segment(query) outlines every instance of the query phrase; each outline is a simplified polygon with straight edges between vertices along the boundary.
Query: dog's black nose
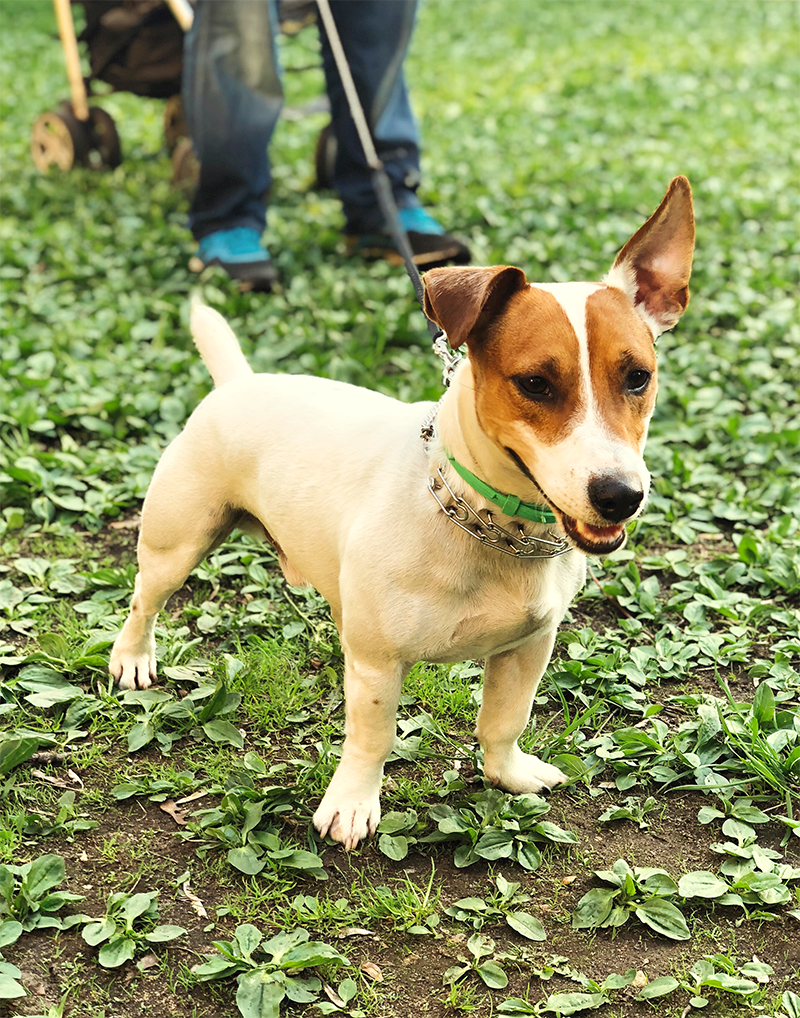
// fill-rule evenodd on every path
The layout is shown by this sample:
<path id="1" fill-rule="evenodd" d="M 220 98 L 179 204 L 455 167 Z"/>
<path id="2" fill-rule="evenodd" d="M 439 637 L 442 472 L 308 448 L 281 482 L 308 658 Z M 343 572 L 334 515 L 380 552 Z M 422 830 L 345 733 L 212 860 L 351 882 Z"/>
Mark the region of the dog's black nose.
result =
<path id="1" fill-rule="evenodd" d="M 637 483 L 634 488 L 626 479 L 621 479 L 615 475 L 601 475 L 592 478 L 589 482 L 588 489 L 589 498 L 593 506 L 606 521 L 617 523 L 632 517 L 640 505 L 643 497 L 643 492 Z"/>

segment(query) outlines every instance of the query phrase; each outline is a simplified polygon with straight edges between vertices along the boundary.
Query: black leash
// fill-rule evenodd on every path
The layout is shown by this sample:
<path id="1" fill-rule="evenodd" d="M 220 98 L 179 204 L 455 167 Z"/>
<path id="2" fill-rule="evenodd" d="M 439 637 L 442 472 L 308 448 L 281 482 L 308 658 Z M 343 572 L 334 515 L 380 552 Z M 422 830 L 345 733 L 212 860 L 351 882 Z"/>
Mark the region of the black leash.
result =
<path id="1" fill-rule="evenodd" d="M 398 250 L 403 258 L 406 270 L 413 285 L 416 297 L 425 318 L 432 341 L 444 334 L 440 327 L 424 314 L 424 288 L 419 271 L 413 260 L 413 254 L 407 234 L 400 221 L 398 208 L 394 199 L 391 182 L 377 154 L 378 166 L 372 166 L 372 184 L 386 225 Z"/>
<path id="2" fill-rule="evenodd" d="M 351 114 L 368 163 L 372 171 L 372 182 L 381 212 L 392 239 L 403 259 L 407 273 L 413 285 L 416 297 L 426 321 L 434 350 L 444 363 L 443 378 L 444 384 L 448 386 L 455 364 L 462 358 L 459 353 L 450 349 L 446 334 L 436 323 L 429 319 L 424 310 L 424 288 L 420 274 L 413 260 L 413 254 L 407 234 L 400 221 L 398 210 L 393 194 L 391 182 L 377 153 L 340 39 L 332 13 L 329 0 L 316 0 L 346 95 Z"/>

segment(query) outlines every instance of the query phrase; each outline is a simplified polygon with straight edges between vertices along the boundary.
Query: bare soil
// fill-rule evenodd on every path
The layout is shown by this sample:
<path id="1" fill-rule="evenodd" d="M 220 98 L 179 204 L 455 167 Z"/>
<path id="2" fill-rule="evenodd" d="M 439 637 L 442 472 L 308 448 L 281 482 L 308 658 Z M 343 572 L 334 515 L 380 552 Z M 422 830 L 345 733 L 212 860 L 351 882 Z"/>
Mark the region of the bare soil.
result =
<path id="1" fill-rule="evenodd" d="M 445 848 L 393 862 L 381 855 L 374 844 L 348 855 L 338 848 L 327 848 L 323 858 L 331 878 L 324 884 L 300 882 L 296 893 L 326 894 L 330 899 L 348 896 L 354 880 L 390 884 L 407 876 L 419 886 L 426 884 L 432 860 L 443 889 L 439 910 L 465 896 L 487 896 L 491 871 L 520 882 L 549 934 L 546 943 L 532 944 L 503 925 L 484 928 L 502 952 L 517 952 L 521 960 L 506 962 L 508 989 L 490 994 L 476 980 L 473 1015 L 488 1018 L 499 1000 L 528 993 L 531 999 L 580 987 L 557 977 L 545 984 L 529 972 L 555 954 L 568 956 L 570 965 L 600 982 L 610 973 L 641 969 L 652 979 L 690 965 L 703 954 L 732 953 L 742 962 L 755 955 L 775 968 L 775 988 L 800 968 L 800 942 L 795 921 L 785 916 L 772 922 L 736 924 L 739 910 L 698 907 L 689 917 L 696 934 L 691 942 L 667 942 L 632 921 L 617 931 L 602 930 L 590 937 L 569 927 L 569 917 L 581 897 L 595 882 L 590 869 L 610 866 L 619 857 L 642 866 L 662 866 L 673 874 L 685 869 L 715 869 L 721 859 L 707 847 L 720 836 L 715 827 L 698 828 L 696 818 L 702 795 L 668 796 L 665 814 L 650 814 L 651 828 L 643 831 L 630 821 L 598 826 L 597 816 L 621 795 L 615 792 L 597 798 L 567 793 L 553 796 L 551 818 L 577 832 L 581 841 L 572 852 L 552 852 L 542 869 L 532 874 L 508 863 L 490 868 L 483 862 L 457 870 Z M 37 843 L 36 852 L 57 851 L 66 858 L 70 890 L 86 896 L 77 911 L 100 916 L 108 893 L 118 887 L 139 891 L 161 886 L 160 922 L 182 925 L 189 934 L 154 952 L 159 962 L 142 972 L 133 963 L 115 971 L 101 970 L 77 931 L 29 937 L 5 951 L 6 959 L 19 966 L 32 995 L 11 1005 L 8 1016 L 42 1015 L 70 990 L 67 1015 L 113 1018 L 183 1018 L 232 1018 L 231 988 L 187 984 L 186 969 L 212 950 L 211 941 L 229 936 L 237 923 L 229 916 L 216 917 L 216 909 L 235 891 L 247 891 L 247 878 L 233 875 L 222 889 L 216 869 L 198 862 L 194 845 L 177 836 L 178 824 L 156 804 L 130 800 L 109 806 L 98 828 L 72 842 Z M 357 967 L 367 960 L 379 966 L 383 976 L 374 1013 L 385 1018 L 408 1018 L 415 1014 L 444 1018 L 457 1014 L 447 1003 L 441 974 L 463 954 L 472 929 L 445 917 L 435 936 L 415 936 L 392 930 L 391 923 L 372 922 L 369 935 L 354 935 L 337 944 Z M 618 996 L 614 1012 L 626 1016 L 653 1015 L 653 1007 L 633 1001 L 634 991 Z M 208 918 L 198 916 L 176 880 L 191 867 L 194 875 L 191 889 L 204 905 Z M 761 827 L 758 841 L 777 847 L 781 833 Z M 307 927 L 314 938 L 334 942 L 337 934 Z M 267 913 L 260 924 L 267 931 L 273 925 Z M 130 874 L 142 874 L 132 889 Z M 657 1014 L 673 1013 L 664 1003 Z"/>

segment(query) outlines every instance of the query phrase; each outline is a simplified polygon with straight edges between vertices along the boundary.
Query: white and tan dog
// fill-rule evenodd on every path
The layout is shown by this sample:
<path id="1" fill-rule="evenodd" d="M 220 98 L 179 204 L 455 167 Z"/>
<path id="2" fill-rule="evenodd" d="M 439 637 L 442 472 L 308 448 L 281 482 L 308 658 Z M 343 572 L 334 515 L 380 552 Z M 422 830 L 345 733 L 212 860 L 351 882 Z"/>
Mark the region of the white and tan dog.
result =
<path id="1" fill-rule="evenodd" d="M 156 675 L 155 615 L 203 557 L 238 526 L 272 540 L 289 583 L 309 582 L 328 599 L 345 654 L 346 733 L 340 763 L 313 820 L 318 830 L 351 848 L 377 829 L 384 762 L 393 749 L 402 680 L 413 663 L 485 659 L 484 692 L 476 728 L 487 778 L 512 793 L 539 792 L 566 780 L 561 771 L 518 748 L 538 683 L 550 658 L 557 627 L 586 576 L 583 554 L 606 555 L 625 543 L 625 524 L 641 511 L 650 485 L 642 454 L 656 393 L 655 336 L 676 324 L 686 306 L 694 240 L 691 192 L 686 178 L 676 177 L 656 212 L 625 245 L 603 283 L 530 284 L 518 267 L 434 269 L 425 275 L 426 313 L 444 329 L 453 348 L 466 342 L 470 358 L 461 363 L 438 411 L 434 437 L 423 443 L 419 430 L 432 404 L 404 404 L 372 391 L 316 377 L 253 375 L 233 334 L 219 314 L 203 306 L 192 310 L 192 335 L 216 385 L 164 453 L 145 499 L 138 551 L 139 567 L 130 615 L 112 650 L 110 670 L 123 688 L 147 687 Z M 464 469 L 510 499 L 503 503 L 507 516 L 463 479 Z M 557 523 L 530 522 L 518 500 L 551 509 Z M 525 558 L 516 553 L 531 549 L 545 557 Z"/>

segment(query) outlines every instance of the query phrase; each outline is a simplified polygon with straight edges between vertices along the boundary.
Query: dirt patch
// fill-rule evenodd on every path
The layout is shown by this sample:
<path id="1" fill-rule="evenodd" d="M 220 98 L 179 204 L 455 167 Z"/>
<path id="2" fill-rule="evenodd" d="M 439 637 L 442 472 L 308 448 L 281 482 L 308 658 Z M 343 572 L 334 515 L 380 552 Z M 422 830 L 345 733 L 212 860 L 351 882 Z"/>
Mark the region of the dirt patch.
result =
<path id="1" fill-rule="evenodd" d="M 531 873 L 504 861 L 458 869 L 445 847 L 394 862 L 381 855 L 374 843 L 350 855 L 335 847 L 323 852 L 329 880 L 323 883 L 300 881 L 288 897 L 298 893 L 352 900 L 357 887 L 385 885 L 394 888 L 409 881 L 420 890 L 426 886 L 433 865 L 441 895 L 438 905 L 441 924 L 431 936 L 410 935 L 388 918 L 369 921 L 370 936 L 359 934 L 340 939 L 336 925 L 303 923 L 314 938 L 336 944 L 357 967 L 368 960 L 380 967 L 383 981 L 370 987 L 377 997 L 375 1013 L 388 1018 L 406 1018 L 417 1013 L 437 1018 L 454 1016 L 441 975 L 467 953 L 466 940 L 474 930 L 443 915 L 443 909 L 464 896 L 488 897 L 496 872 L 518 882 L 531 899 L 525 907 L 539 917 L 549 934 L 546 943 L 530 943 L 501 922 L 483 928 L 495 941 L 509 979 L 508 989 L 490 994 L 476 979 L 468 995 L 475 1015 L 488 1018 L 500 1000 L 515 995 L 537 999 L 549 993 L 580 988 L 559 976 L 545 984 L 530 973 L 554 955 L 568 956 L 570 965 L 601 983 L 608 973 L 642 969 L 650 979 L 686 968 L 704 954 L 731 953 L 743 962 L 755 955 L 774 966 L 776 987 L 800 968 L 800 944 L 795 920 L 784 916 L 772 922 L 737 924 L 739 909 L 684 908 L 695 933 L 691 942 L 672 942 L 656 937 L 636 922 L 590 936 L 570 928 L 569 918 L 583 894 L 597 883 L 590 870 L 608 867 L 619 857 L 639 866 L 661 866 L 675 876 L 683 870 L 716 868 L 721 858 L 708 848 L 719 836 L 717 829 L 697 827 L 697 809 L 706 802 L 701 795 L 666 796 L 667 808 L 654 815 L 648 831 L 628 822 L 597 826 L 599 814 L 622 795 L 612 793 L 596 798 L 566 793 L 553 797 L 551 819 L 579 833 L 580 841 L 573 851 L 550 851 L 541 870 Z M 157 805 L 142 800 L 111 805 L 98 828 L 72 843 L 52 841 L 36 848 L 61 853 L 67 862 L 67 889 L 86 896 L 78 911 L 100 916 L 110 890 L 145 891 L 160 887 L 159 922 L 184 926 L 187 935 L 153 952 L 158 962 L 143 973 L 132 963 L 111 972 L 96 965 L 96 949 L 88 947 L 77 932 L 27 937 L 6 951 L 7 959 L 20 967 L 32 996 L 10 1006 L 9 1016 L 41 1014 L 68 994 L 67 1013 L 95 1018 L 171 1018 L 175 1015 L 231 1018 L 232 986 L 193 985 L 187 970 L 211 950 L 212 940 L 229 937 L 238 921 L 225 905 L 268 891 L 268 877 L 245 878 L 228 869 L 222 878 L 214 858 L 198 860 L 195 845 L 176 836 L 179 825 Z M 653 1015 L 652 1008 L 632 1000 L 633 991 L 617 996 L 620 1016 Z M 191 868 L 191 889 L 206 909 L 207 917 L 199 916 L 178 879 Z M 278 930 L 267 904 L 256 923 L 265 931 Z M 760 844 L 778 845 L 780 831 L 759 829 Z"/>

